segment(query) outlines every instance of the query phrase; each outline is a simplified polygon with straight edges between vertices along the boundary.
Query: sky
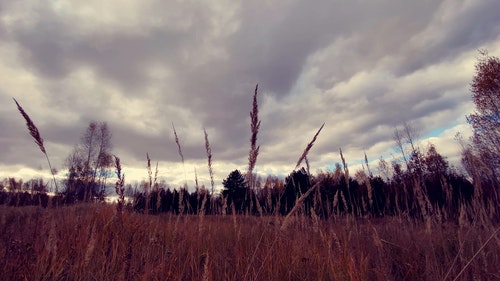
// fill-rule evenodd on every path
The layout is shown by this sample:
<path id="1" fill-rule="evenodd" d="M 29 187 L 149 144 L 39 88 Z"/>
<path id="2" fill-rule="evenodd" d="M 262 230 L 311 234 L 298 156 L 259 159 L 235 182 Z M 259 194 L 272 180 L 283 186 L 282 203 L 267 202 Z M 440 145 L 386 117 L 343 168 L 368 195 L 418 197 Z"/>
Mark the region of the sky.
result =
<path id="1" fill-rule="evenodd" d="M 193 188 L 196 174 L 200 185 L 210 186 L 203 129 L 207 131 L 212 153 L 215 188 L 220 189 L 224 178 L 235 169 L 247 171 L 250 145 L 250 114 L 255 86 L 259 85 L 258 96 L 260 127 L 257 143 L 261 147 L 254 171 L 259 175 L 285 176 L 291 172 L 305 148 L 321 125 L 326 123 L 308 155 L 311 172 L 331 170 L 340 159 L 340 147 L 352 171 L 360 168 L 365 151 L 373 171 L 382 156 L 388 162 L 399 159 L 393 138 L 394 129 L 408 121 L 418 133 L 418 144 L 425 151 L 430 143 L 455 166 L 460 167 L 460 145 L 453 139 L 458 131 L 466 138 L 472 134 L 465 117 L 475 109 L 471 99 L 470 86 L 480 49 L 487 50 L 491 56 L 500 56 L 500 2 L 496 0 L 348 1 L 235 1 L 62 1 L 1 0 L 0 8 L 0 179 L 7 177 L 28 178 L 48 175 L 49 169 L 45 158 L 29 134 L 12 98 L 17 100 L 38 127 L 53 166 L 59 171 L 56 177 L 65 178 L 65 161 L 91 121 L 106 122 L 112 132 L 113 153 L 120 157 L 127 182 L 147 179 L 146 152 L 154 163 L 158 162 L 159 178 L 174 188 L 186 183 Z M 171 124 L 175 126 L 185 161 L 182 165 Z"/>

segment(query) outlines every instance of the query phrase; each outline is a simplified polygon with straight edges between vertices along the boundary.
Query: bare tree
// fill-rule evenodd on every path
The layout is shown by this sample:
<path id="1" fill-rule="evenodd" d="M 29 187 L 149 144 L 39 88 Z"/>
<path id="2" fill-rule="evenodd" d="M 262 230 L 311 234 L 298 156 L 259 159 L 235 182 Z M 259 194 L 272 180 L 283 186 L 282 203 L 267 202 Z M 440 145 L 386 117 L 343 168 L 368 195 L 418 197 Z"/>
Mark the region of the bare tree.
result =
<path id="1" fill-rule="evenodd" d="M 402 129 L 396 127 L 394 131 L 393 138 L 398 148 L 402 155 L 404 161 L 406 165 L 407 170 L 412 174 L 420 175 L 422 170 L 422 162 L 423 156 L 416 142 L 418 135 L 417 131 L 411 123 L 405 122 Z"/>
<path id="2" fill-rule="evenodd" d="M 66 194 L 75 196 L 79 200 L 87 201 L 98 198 L 103 199 L 105 191 L 106 180 L 110 174 L 110 169 L 113 163 L 111 151 L 112 146 L 111 141 L 111 133 L 106 123 L 91 122 L 82 137 L 80 144 L 76 145 L 74 149 L 67 159 L 66 163 L 69 170 L 69 174 L 66 183 Z"/>
<path id="3" fill-rule="evenodd" d="M 400 129 L 396 127 L 394 131 L 393 138 L 396 143 L 396 144 L 402 155 L 407 168 L 408 169 L 409 169 L 408 160 L 405 152 L 404 143 L 404 137 L 403 133 Z"/>
<path id="4" fill-rule="evenodd" d="M 411 171 L 422 180 L 423 162 L 424 156 L 419 147 L 416 143 L 419 137 L 419 133 L 411 123 L 405 122 L 403 125 L 406 144 L 410 146 L 410 156 L 409 163 L 411 167 Z"/>

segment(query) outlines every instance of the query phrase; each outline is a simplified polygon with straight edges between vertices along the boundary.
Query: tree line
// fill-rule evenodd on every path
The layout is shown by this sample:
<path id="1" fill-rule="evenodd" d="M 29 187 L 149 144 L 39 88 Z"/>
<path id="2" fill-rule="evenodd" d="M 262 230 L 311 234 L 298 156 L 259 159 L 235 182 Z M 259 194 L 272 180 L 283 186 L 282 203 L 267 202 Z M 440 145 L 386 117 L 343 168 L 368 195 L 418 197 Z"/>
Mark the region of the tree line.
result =
<path id="1" fill-rule="evenodd" d="M 251 187 L 246 176 L 238 170 L 232 171 L 223 182 L 224 188 L 220 194 L 212 194 L 203 185 L 190 193 L 187 188 L 171 189 L 162 183 L 144 181 L 134 189 L 131 184 L 125 185 L 126 194 L 131 197 L 125 207 L 142 213 L 151 214 L 169 213 L 178 214 L 196 214 L 200 213 L 218 215 L 229 214 L 252 215 L 287 215 L 297 203 L 300 197 L 315 186 L 315 190 L 303 201 L 298 213 L 308 216 L 314 215 L 326 218 L 336 215 L 346 215 L 378 217 L 389 216 L 405 216 L 422 219 L 428 216 L 439 217 L 445 220 L 458 220 L 461 213 L 474 219 L 473 208 L 480 204 L 490 218 L 499 218 L 498 197 L 497 187 L 487 177 L 483 178 L 480 185 L 474 185 L 469 178 L 450 166 L 446 158 L 439 154 L 434 146 L 430 145 L 425 153 L 414 153 L 407 161 L 408 168 L 402 168 L 406 163 L 392 162 L 390 166 L 382 158 L 377 168 L 381 175 L 374 176 L 366 163 L 365 170 L 357 171 L 352 178 L 349 174 L 349 170 L 345 163 L 337 163 L 335 169 L 328 171 L 321 171 L 314 175 L 310 173 L 304 167 L 294 171 L 284 179 L 272 175 L 266 178 L 254 177 Z M 48 198 L 41 199 L 46 183 L 40 180 L 23 184 L 11 179 L 6 183 L 12 189 L 23 187 L 25 195 L 3 192 L 0 196 L 0 203 L 12 205 L 37 205 L 37 203 L 47 206 Z M 53 204 L 69 204 L 79 201 L 101 201 L 104 196 L 100 183 L 96 183 L 93 189 L 88 190 L 92 196 L 84 198 L 85 189 L 74 194 L 70 188 L 75 183 L 68 180 L 65 184 L 67 190 L 53 198 Z"/>
<path id="2" fill-rule="evenodd" d="M 314 191 L 303 201 L 298 213 L 308 216 L 314 215 L 325 218 L 336 215 L 346 215 L 378 217 L 387 216 L 405 216 L 422 219 L 429 216 L 438 216 L 445 220 L 457 220 L 462 212 L 474 219 L 472 210 L 481 201 L 481 208 L 488 211 L 488 217 L 495 218 L 499 214 L 497 189 L 487 181 L 483 182 L 479 191 L 468 178 L 450 167 L 446 159 L 437 152 L 434 146 L 430 146 L 420 160 L 411 157 L 410 162 L 421 161 L 421 170 L 411 171 L 403 169 L 401 163 L 392 162 L 391 177 L 374 176 L 364 171 L 357 171 L 354 177 L 350 177 L 348 168 L 337 164 L 335 170 L 319 172 L 315 175 L 310 174 L 305 167 L 292 172 L 284 179 L 269 175 L 265 180 L 261 178 L 254 179 L 254 187 L 249 186 L 246 176 L 238 170 L 232 171 L 223 182 L 224 187 L 220 195 L 213 195 L 203 187 L 190 193 L 187 189 L 172 190 L 159 184 L 150 192 L 136 192 L 128 206 L 137 211 L 150 214 L 169 212 L 176 214 L 229 214 L 252 215 L 287 215 L 297 203 L 299 198 L 315 187 Z M 387 164 L 382 160 L 378 163 L 381 169 Z"/>
<path id="3" fill-rule="evenodd" d="M 185 187 L 173 190 L 153 179 L 149 155 L 147 155 L 149 182 L 142 182 L 141 188 L 133 190 L 131 185 L 124 186 L 124 179 L 120 177 L 116 186 L 123 205 L 125 191 L 131 198 L 125 207 L 150 214 L 169 212 L 177 214 L 220 214 L 287 215 L 293 210 L 308 216 L 329 217 L 333 215 L 350 214 L 357 216 L 374 216 L 401 215 L 418 218 L 437 217 L 444 219 L 456 219 L 460 216 L 477 217 L 479 209 L 482 217 L 498 218 L 500 201 L 498 193 L 500 166 L 500 60 L 483 52 L 476 65 L 476 73 L 471 84 L 472 99 L 476 106 L 475 111 L 466 117 L 474 132 L 470 143 L 457 135 L 456 139 L 462 146 L 462 162 L 466 175 L 450 167 L 445 157 L 439 154 L 432 144 L 423 152 L 416 142 L 415 133 L 411 125 L 406 123 L 400 128 L 395 128 L 393 137 L 402 159 L 388 163 L 381 158 L 378 165 L 379 175 L 373 176 L 365 153 L 365 167 L 351 176 L 340 149 L 342 164 L 338 163 L 332 171 L 321 171 L 314 175 L 309 172 L 307 153 L 312 146 L 323 126 L 318 131 L 297 163 L 295 170 L 284 179 L 269 176 L 264 180 L 256 177 L 253 173 L 259 150 L 256 144 L 260 123 L 258 119 L 257 86 L 254 95 L 251 117 L 251 144 L 248 169 L 245 174 L 237 170 L 232 171 L 223 182 L 224 189 L 218 195 L 213 192 L 213 172 L 211 168 L 211 152 L 206 131 L 205 141 L 212 184 L 211 193 L 203 186 L 191 192 Z M 66 160 L 68 171 L 66 178 L 61 184 L 65 187 L 59 191 L 55 177 L 56 196 L 52 197 L 53 205 L 100 201 L 104 201 L 107 187 L 113 184 L 107 181 L 115 176 L 114 167 L 120 176 L 119 158 L 112 155 L 111 133 L 106 123 L 91 122 L 80 140 Z M 21 190 L 24 185 L 13 179 L 5 179 L 0 188 L 0 203 L 13 205 L 48 204 L 48 199 L 44 196 L 46 183 L 30 181 L 31 192 L 8 192 Z M 25 119 L 30 133 L 46 158 L 53 173 L 43 140 L 34 123 L 16 100 L 14 100 L 19 110 Z M 180 157 L 184 161 L 180 144 L 173 126 Z M 298 169 L 304 159 L 307 167 Z"/>

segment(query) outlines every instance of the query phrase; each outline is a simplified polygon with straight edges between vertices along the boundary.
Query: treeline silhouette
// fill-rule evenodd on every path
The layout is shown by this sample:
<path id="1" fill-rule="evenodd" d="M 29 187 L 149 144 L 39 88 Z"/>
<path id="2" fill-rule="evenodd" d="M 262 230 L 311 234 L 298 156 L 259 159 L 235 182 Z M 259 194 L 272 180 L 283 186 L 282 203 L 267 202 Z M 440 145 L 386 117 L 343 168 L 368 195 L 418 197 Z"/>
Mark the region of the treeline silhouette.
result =
<path id="1" fill-rule="evenodd" d="M 266 216 L 271 215 L 287 215 L 297 203 L 299 198 L 314 188 L 302 202 L 298 214 L 328 218 L 335 215 L 345 215 L 378 217 L 391 216 L 405 216 L 418 219 L 429 217 L 435 217 L 445 221 L 455 221 L 464 216 L 471 220 L 476 219 L 478 209 L 484 210 L 484 215 L 499 220 L 498 194 L 495 183 L 486 176 L 478 179 L 474 184 L 464 175 L 449 167 L 448 162 L 431 146 L 426 155 L 414 155 L 407 163 L 407 168 L 403 169 L 404 163 L 393 162 L 391 167 L 386 167 L 386 177 L 372 175 L 371 171 L 357 171 L 353 177 L 349 176 L 348 168 L 339 164 L 331 171 L 321 171 L 314 175 L 310 174 L 306 168 L 297 169 L 283 179 L 272 175 L 264 179 L 254 176 L 251 180 L 238 170 L 233 170 L 223 182 L 224 188 L 220 194 L 212 194 L 203 185 L 190 192 L 187 188 L 171 189 L 164 183 L 142 182 L 134 191 L 131 184 L 124 186 L 129 196 L 124 208 L 147 214 L 159 214 L 163 213 L 220 215 L 229 214 Z M 0 194 L 0 204 L 15 206 L 38 205 L 43 207 L 73 204 L 77 202 L 89 202 L 88 197 L 83 194 L 88 188 L 79 187 L 73 182 L 65 180 L 66 190 L 54 196 L 48 196 L 42 180 L 33 180 L 23 183 L 11 178 L 4 180 Z M 104 201 L 105 197 L 101 186 L 92 188 L 100 191 L 91 201 Z M 379 170 L 383 170 L 387 163 L 381 159 Z"/>
<path id="2" fill-rule="evenodd" d="M 159 187 L 151 192 L 136 192 L 128 206 L 139 212 L 150 214 L 168 213 L 179 214 L 198 214 L 202 212 L 213 215 L 228 214 L 251 215 L 287 215 L 297 203 L 298 199 L 314 186 L 317 188 L 304 200 L 299 213 L 308 216 L 313 214 L 325 218 L 335 215 L 346 215 L 379 217 L 403 215 L 414 218 L 422 219 L 426 216 L 439 216 L 446 220 L 457 220 L 461 210 L 469 210 L 475 199 L 474 185 L 465 176 L 452 172 L 438 176 L 426 175 L 422 184 L 418 186 L 414 175 L 404 171 L 385 181 L 381 176 L 367 176 L 364 180 L 351 177 L 347 178 L 338 165 L 334 172 L 321 172 L 314 176 L 309 174 L 304 168 L 293 172 L 284 180 L 270 175 L 258 188 L 249 188 L 243 176 L 238 170 L 233 171 L 224 182 L 224 189 L 220 195 L 215 196 L 202 189 L 191 192 L 183 188 L 179 190 Z M 482 192 L 480 203 L 487 209 L 497 208 L 494 212 L 498 214 L 498 207 L 493 203 L 496 197 L 496 192 Z M 485 190 L 493 191 L 493 186 L 481 186 Z"/>
<path id="3" fill-rule="evenodd" d="M 349 215 L 364 217 L 404 216 L 421 220 L 431 217 L 444 221 L 463 219 L 474 220 L 487 218 L 497 221 L 500 216 L 499 200 L 496 179 L 480 167 L 469 166 L 469 173 L 475 175 L 474 181 L 450 166 L 447 160 L 437 152 L 434 146 L 430 145 L 426 153 L 420 153 L 418 149 L 405 161 L 395 161 L 388 165 L 382 158 L 379 162 L 380 175 L 373 176 L 365 156 L 366 165 L 352 177 L 343 158 L 342 165 L 337 163 L 333 171 L 319 171 L 315 176 L 309 172 L 309 167 L 297 169 L 283 179 L 271 175 L 265 179 L 244 175 L 238 170 L 232 171 L 223 182 L 224 188 L 219 195 L 210 194 L 203 186 L 190 193 L 186 188 L 172 190 L 161 184 L 142 182 L 143 191 L 135 193 L 128 207 L 137 211 L 150 214 L 156 214 L 168 212 L 176 214 L 227 214 L 250 215 L 288 215 L 294 207 L 299 206 L 298 214 L 327 218 L 337 215 Z"/>
<path id="4" fill-rule="evenodd" d="M 230 214 L 261 215 L 287 215 L 295 205 L 298 198 L 309 190 L 312 186 L 317 185 L 316 191 L 306 198 L 299 212 L 310 217 L 312 211 L 320 217 L 327 218 L 333 215 L 351 214 L 357 216 L 367 216 L 378 217 L 404 215 L 415 218 L 422 218 L 427 215 L 438 215 L 447 220 L 457 220 L 462 208 L 469 209 L 472 204 L 483 204 L 486 209 L 498 214 L 497 195 L 494 186 L 483 185 L 481 197 L 476 200 L 474 186 L 465 176 L 452 172 L 441 175 L 426 175 L 422 186 L 416 186 L 415 176 L 406 171 L 385 180 L 379 176 L 368 176 L 364 179 L 346 178 L 344 173 L 337 164 L 337 169 L 332 172 L 321 172 L 314 176 L 307 173 L 304 168 L 293 172 L 284 180 L 270 175 L 264 182 L 256 181 L 263 185 L 253 189 L 249 188 L 242 174 L 237 170 L 233 171 L 223 183 L 227 183 L 221 195 L 211 194 L 203 188 L 190 192 L 186 188 L 176 189 L 166 188 L 159 184 L 150 192 L 135 192 L 126 207 L 142 213 L 149 214 L 171 213 L 176 214 L 198 214 L 202 212 L 213 215 Z M 5 190 L 0 192 L 0 204 L 12 206 L 27 206 L 31 205 L 45 207 L 71 204 L 83 201 L 71 194 L 62 193 L 51 197 L 43 190 L 23 189 L 9 191 Z M 21 183 L 10 177 L 9 184 L 17 185 Z M 227 180 L 232 178 L 241 179 L 240 182 Z"/>

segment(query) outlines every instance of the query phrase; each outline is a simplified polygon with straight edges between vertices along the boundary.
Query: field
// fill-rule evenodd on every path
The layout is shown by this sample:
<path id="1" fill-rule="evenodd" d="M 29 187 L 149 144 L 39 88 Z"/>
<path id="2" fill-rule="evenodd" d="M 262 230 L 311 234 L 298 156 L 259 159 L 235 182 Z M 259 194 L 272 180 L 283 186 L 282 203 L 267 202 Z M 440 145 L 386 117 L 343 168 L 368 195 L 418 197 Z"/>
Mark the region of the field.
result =
<path id="1" fill-rule="evenodd" d="M 496 146 L 488 144 L 463 145 L 462 158 L 468 176 L 457 173 L 431 144 L 426 152 L 414 145 L 415 138 L 411 127 L 406 123 L 402 130 L 396 128 L 394 136 L 404 161 L 392 161 L 391 166 L 381 158 L 378 168 L 383 176 L 373 176 L 365 153 L 365 167 L 351 175 L 340 148 L 341 165 L 337 163 L 335 170 L 311 175 L 307 155 L 324 125 L 320 127 L 299 158 L 293 172 L 283 180 L 270 176 L 264 182 L 255 177 L 253 172 L 259 152 L 257 137 L 259 126 L 256 85 L 251 114 L 251 132 L 248 170 L 242 174 L 236 169 L 222 182 L 224 189 L 216 196 L 214 190 L 211 147 L 205 130 L 205 141 L 212 192 L 204 186 L 199 187 L 197 177 L 194 191 L 189 193 L 187 186 L 173 191 L 157 182 L 158 164 L 153 177 L 151 159 L 146 152 L 149 181 L 143 181 L 130 202 L 126 201 L 126 188 L 119 157 L 107 152 L 110 135 L 105 123 L 89 125 L 82 145 L 73 152 L 62 192 L 49 199 L 43 181 L 30 181 L 26 184 L 11 178 L 5 180 L 0 189 L 0 280 L 500 280 L 500 195 L 498 191 L 498 159 L 488 154 Z M 52 167 L 38 130 L 23 108 L 14 100 L 33 138 L 46 158 L 51 172 Z M 106 176 L 110 174 L 114 163 L 117 179 L 115 190 L 118 197 L 115 204 L 104 203 Z M 172 125 L 179 154 L 184 166 L 184 157 L 175 129 Z M 101 146 L 97 147 L 93 138 L 100 131 Z M 54 186 L 57 182 L 53 173 Z"/>
<path id="2" fill-rule="evenodd" d="M 0 264 L 2 280 L 498 280 L 500 276 L 500 242 L 497 225 L 486 225 L 421 223 L 401 216 L 372 219 L 341 216 L 324 219 L 295 216 L 282 228 L 284 218 L 279 216 L 247 216 L 229 215 L 225 216 L 181 215 L 146 215 L 125 210 L 122 216 L 117 216 L 115 205 L 94 203 L 54 208 L 0 206 Z"/>

